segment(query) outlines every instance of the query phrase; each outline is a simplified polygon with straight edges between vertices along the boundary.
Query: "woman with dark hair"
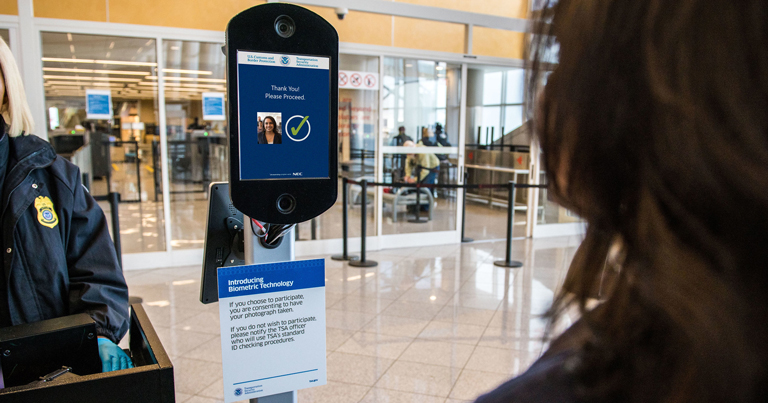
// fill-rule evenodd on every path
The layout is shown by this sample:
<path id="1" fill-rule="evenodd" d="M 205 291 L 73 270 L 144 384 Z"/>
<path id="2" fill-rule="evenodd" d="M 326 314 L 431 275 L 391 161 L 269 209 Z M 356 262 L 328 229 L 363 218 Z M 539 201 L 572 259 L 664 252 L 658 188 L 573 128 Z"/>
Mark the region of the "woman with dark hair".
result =
<path id="1" fill-rule="evenodd" d="M 263 130 L 259 131 L 257 136 L 258 144 L 281 144 L 281 134 L 278 126 L 275 120 L 272 116 L 266 116 L 263 120 Z"/>
<path id="2" fill-rule="evenodd" d="M 768 3 L 761 1 L 690 0 L 686 1 L 563 0 L 547 2 L 535 20 L 529 105 L 536 105 L 534 130 L 542 147 L 550 191 L 559 203 L 577 213 L 588 222 L 587 232 L 549 316 L 554 321 L 572 306 L 580 307 L 582 319 L 552 342 L 550 349 L 525 373 L 481 398 L 477 402 L 619 402 L 765 402 L 768 395 L 768 246 L 768 46 Z M 597 293 L 604 267 L 615 275 L 611 286 L 603 289 L 599 306 L 589 311 L 588 299 Z M 550 68 L 545 88 L 536 88 Z M 550 58 L 559 46 L 559 61 Z"/>

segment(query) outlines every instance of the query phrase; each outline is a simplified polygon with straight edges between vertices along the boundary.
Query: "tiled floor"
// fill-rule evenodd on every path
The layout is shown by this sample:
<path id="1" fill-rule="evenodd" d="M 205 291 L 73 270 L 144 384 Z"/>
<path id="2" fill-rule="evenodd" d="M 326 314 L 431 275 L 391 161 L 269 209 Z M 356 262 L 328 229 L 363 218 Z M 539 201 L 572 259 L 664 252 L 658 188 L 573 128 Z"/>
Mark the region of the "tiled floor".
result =
<path id="1" fill-rule="evenodd" d="M 369 253 L 369 259 L 379 261 L 379 266 L 368 269 L 359 269 L 326 258 L 327 385 L 298 391 L 299 402 L 429 402 L 449 403 L 469 401 L 505 380 L 525 370 L 541 353 L 544 346 L 541 339 L 545 324 L 539 316 L 549 306 L 580 241 L 579 237 L 514 241 L 513 256 L 526 264 L 517 270 L 495 267 L 492 261 L 504 258 L 504 242 L 493 242 L 391 250 Z M 203 305 L 199 302 L 200 266 L 125 272 L 131 294 L 143 298 L 145 307 L 174 364 L 177 402 L 219 402 L 223 395 L 218 310 L 218 304 Z"/>

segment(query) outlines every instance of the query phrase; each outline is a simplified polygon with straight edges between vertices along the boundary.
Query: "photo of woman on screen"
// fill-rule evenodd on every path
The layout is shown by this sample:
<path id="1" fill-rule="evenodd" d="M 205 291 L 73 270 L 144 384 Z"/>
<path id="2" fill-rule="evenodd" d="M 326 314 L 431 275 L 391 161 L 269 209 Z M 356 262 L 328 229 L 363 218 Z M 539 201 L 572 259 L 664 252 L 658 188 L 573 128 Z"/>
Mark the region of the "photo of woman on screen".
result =
<path id="1" fill-rule="evenodd" d="M 258 144 L 282 144 L 282 138 L 279 126 L 276 121 L 272 116 L 266 116 L 263 120 L 264 129 L 258 133 Z"/>

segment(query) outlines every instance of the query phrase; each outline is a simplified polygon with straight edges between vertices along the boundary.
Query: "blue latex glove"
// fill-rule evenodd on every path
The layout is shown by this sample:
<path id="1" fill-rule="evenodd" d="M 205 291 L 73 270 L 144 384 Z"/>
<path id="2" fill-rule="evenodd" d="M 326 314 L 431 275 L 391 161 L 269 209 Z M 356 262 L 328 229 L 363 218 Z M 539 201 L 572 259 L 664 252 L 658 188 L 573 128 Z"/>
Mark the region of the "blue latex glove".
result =
<path id="1" fill-rule="evenodd" d="M 125 352 L 109 339 L 100 337 L 98 339 L 98 344 L 99 356 L 102 362 L 102 372 L 106 372 L 130 368 L 134 368 L 131 360 Z"/>

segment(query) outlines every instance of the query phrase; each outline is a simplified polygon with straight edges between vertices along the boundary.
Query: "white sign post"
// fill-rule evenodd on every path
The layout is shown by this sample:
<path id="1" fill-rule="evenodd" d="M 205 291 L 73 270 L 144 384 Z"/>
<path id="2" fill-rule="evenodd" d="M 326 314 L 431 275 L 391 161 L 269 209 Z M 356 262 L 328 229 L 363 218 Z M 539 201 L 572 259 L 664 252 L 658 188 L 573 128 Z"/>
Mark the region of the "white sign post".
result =
<path id="1" fill-rule="evenodd" d="M 111 94 L 110 90 L 86 89 L 86 111 L 87 119 L 102 120 L 107 120 L 112 119 L 112 111 Z"/>
<path id="2" fill-rule="evenodd" d="M 218 284 L 221 332 L 224 396 L 226 403 L 272 395 L 326 384 L 325 281 L 324 259 L 306 260 L 222 268 L 218 269 Z"/>

